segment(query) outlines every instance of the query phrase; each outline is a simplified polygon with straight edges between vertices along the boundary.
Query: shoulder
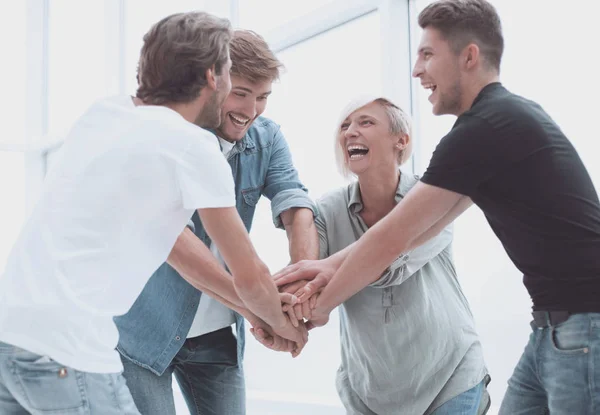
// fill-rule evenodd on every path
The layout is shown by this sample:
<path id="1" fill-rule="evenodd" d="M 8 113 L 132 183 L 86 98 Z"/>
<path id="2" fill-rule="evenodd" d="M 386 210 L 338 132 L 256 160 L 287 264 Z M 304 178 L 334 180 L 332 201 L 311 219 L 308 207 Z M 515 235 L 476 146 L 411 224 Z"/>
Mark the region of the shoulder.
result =
<path id="1" fill-rule="evenodd" d="M 316 202 L 319 213 L 325 217 L 333 217 L 343 211 L 347 210 L 349 199 L 350 187 L 354 184 L 350 184 L 330 191 L 321 196 Z"/>
<path id="2" fill-rule="evenodd" d="M 250 127 L 246 134 L 246 139 L 250 141 L 260 148 L 268 147 L 274 145 L 285 143 L 285 139 L 281 131 L 280 125 L 267 117 L 259 116 Z"/>
<path id="3" fill-rule="evenodd" d="M 400 191 L 403 196 L 418 183 L 420 179 L 420 176 L 404 170 L 405 169 L 401 169 L 400 180 Z"/>

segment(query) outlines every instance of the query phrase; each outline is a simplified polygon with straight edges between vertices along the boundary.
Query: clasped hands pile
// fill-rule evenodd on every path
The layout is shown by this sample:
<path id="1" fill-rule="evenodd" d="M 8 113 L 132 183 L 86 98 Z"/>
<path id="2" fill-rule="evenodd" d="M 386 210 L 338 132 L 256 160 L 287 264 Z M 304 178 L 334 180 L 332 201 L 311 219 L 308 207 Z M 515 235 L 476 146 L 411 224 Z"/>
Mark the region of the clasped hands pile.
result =
<path id="1" fill-rule="evenodd" d="M 318 296 L 331 279 L 336 270 L 335 266 L 326 260 L 304 260 L 286 267 L 272 276 L 279 290 L 282 303 L 282 312 L 286 314 L 292 326 L 287 329 L 301 332 L 302 341 L 293 341 L 288 338 L 297 338 L 297 336 L 288 336 L 282 330 L 275 334 L 271 331 L 267 331 L 258 324 L 249 330 L 259 342 L 271 350 L 289 352 L 295 357 L 299 355 L 308 340 L 308 330 L 325 325 L 328 321 L 330 311 L 319 307 Z"/>

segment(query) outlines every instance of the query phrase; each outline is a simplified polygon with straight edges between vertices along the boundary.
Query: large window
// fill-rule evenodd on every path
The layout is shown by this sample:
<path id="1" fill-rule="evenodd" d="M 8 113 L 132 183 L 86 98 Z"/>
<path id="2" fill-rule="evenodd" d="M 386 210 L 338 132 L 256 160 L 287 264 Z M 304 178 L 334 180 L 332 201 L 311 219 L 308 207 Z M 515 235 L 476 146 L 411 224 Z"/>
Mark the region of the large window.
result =
<path id="1" fill-rule="evenodd" d="M 282 26 L 294 19 L 305 16 L 311 12 L 335 0 L 314 0 L 292 1 L 270 0 L 239 0 L 238 4 L 239 10 L 239 27 L 265 33 Z"/>
<path id="2" fill-rule="evenodd" d="M 1 2 L 0 7 L 0 15 L 5 17 L 0 29 L 0 48 L 4 57 L 3 63 L 0 67 L 0 76 L 4 98 L 0 102 L 0 113 L 3 114 L 2 119 L 0 139 L 0 190 L 2 197 L 2 205 L 0 219 L 0 277 L 5 265 L 6 258 L 19 231 L 24 218 L 25 206 L 25 162 L 24 155 L 20 150 L 26 147 L 26 109 L 27 95 L 26 91 L 27 67 L 27 35 L 26 28 L 27 14 L 25 2 Z"/>
<path id="3" fill-rule="evenodd" d="M 408 7 L 405 1 L 380 1 L 324 2 L 318 7 L 310 2 L 282 14 L 282 18 L 259 25 L 266 12 L 251 1 L 240 0 L 239 19 L 241 28 L 246 24 L 267 38 L 286 68 L 281 80 L 275 84 L 265 114 L 280 125 L 289 145 L 297 169 L 312 198 L 317 199 L 325 193 L 348 183 L 337 171 L 334 154 L 334 135 L 340 113 L 353 97 L 363 94 L 386 95 L 410 109 L 410 81 L 408 77 L 408 59 L 390 59 L 393 50 L 408 50 Z M 247 378 L 249 414 L 281 413 L 300 414 L 345 414 L 335 390 L 335 374 L 340 361 L 339 326 L 337 311 L 333 311 L 329 325 L 311 332 L 309 344 L 297 359 L 271 352 L 249 338 L 246 350 L 245 369 Z M 262 199 L 258 206 L 251 236 L 260 256 L 274 272 L 289 262 L 287 238 L 284 231 L 273 228 L 269 201 Z M 404 25 L 390 19 L 391 15 L 406 19 Z M 392 40 L 385 37 L 392 34 L 396 37 Z"/>
<path id="4" fill-rule="evenodd" d="M 279 123 L 289 143 L 295 164 L 305 185 L 309 188 L 311 197 L 317 198 L 326 192 L 345 184 L 335 166 L 333 150 L 333 136 L 340 111 L 357 93 L 381 93 L 382 85 L 380 61 L 379 20 L 378 12 L 373 12 L 284 50 L 278 55 L 286 67 L 286 73 L 275 87 L 265 115 Z M 247 383 L 250 397 L 257 396 L 273 399 L 287 398 L 298 403 L 308 401 L 332 404 L 338 402 L 335 390 L 335 375 L 339 362 L 339 322 L 335 311 L 328 325 L 311 333 L 311 339 L 301 356 L 294 360 L 285 355 L 275 354 L 253 341 L 248 342 L 246 362 Z M 261 257 L 274 272 L 286 265 L 289 259 L 285 232 L 273 228 L 269 202 L 263 199 L 259 205 L 253 226 L 252 239 Z M 294 373 L 284 382 L 274 382 L 282 373 Z M 356 50 L 362 42 L 373 46 Z M 319 376 L 313 376 L 318 370 Z"/>

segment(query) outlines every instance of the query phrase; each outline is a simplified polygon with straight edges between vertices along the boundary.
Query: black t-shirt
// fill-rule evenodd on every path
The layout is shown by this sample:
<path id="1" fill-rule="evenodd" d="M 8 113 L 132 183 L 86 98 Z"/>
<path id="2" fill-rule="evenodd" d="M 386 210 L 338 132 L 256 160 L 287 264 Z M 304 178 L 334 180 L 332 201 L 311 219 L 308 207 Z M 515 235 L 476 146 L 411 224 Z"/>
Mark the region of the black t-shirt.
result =
<path id="1" fill-rule="evenodd" d="M 498 82 L 485 87 L 475 100 L 471 109 L 460 116 L 451 130 L 438 144 L 427 170 L 422 178 L 423 182 L 468 196 L 479 206 L 513 262 L 524 275 L 523 281 L 533 301 L 534 310 L 562 310 L 576 312 L 600 312 L 600 203 L 595 189 L 587 171 L 573 146 L 556 124 L 538 104 L 509 92 Z"/>

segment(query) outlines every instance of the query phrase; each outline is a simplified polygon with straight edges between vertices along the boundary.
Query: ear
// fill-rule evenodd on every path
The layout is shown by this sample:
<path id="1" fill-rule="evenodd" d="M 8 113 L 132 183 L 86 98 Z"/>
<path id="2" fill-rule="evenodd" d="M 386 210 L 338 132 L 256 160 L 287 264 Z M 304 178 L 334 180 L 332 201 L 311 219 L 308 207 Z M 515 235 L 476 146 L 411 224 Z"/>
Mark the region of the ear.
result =
<path id="1" fill-rule="evenodd" d="M 404 150 L 408 147 L 410 139 L 409 135 L 407 134 L 401 134 L 396 137 L 396 142 L 395 146 L 400 150 Z"/>
<path id="2" fill-rule="evenodd" d="M 403 134 L 398 136 L 398 140 L 396 144 L 396 148 L 400 149 L 400 158 L 399 163 L 402 164 L 407 161 L 412 153 L 412 140 L 408 134 Z"/>
<path id="3" fill-rule="evenodd" d="M 461 54 L 461 62 L 466 70 L 471 70 L 480 64 L 481 57 L 480 50 L 479 46 L 475 43 L 471 43 L 466 46 Z"/>
<path id="4" fill-rule="evenodd" d="M 206 70 L 206 74 L 207 86 L 210 89 L 217 90 L 216 69 L 214 64 L 212 67 Z"/>

